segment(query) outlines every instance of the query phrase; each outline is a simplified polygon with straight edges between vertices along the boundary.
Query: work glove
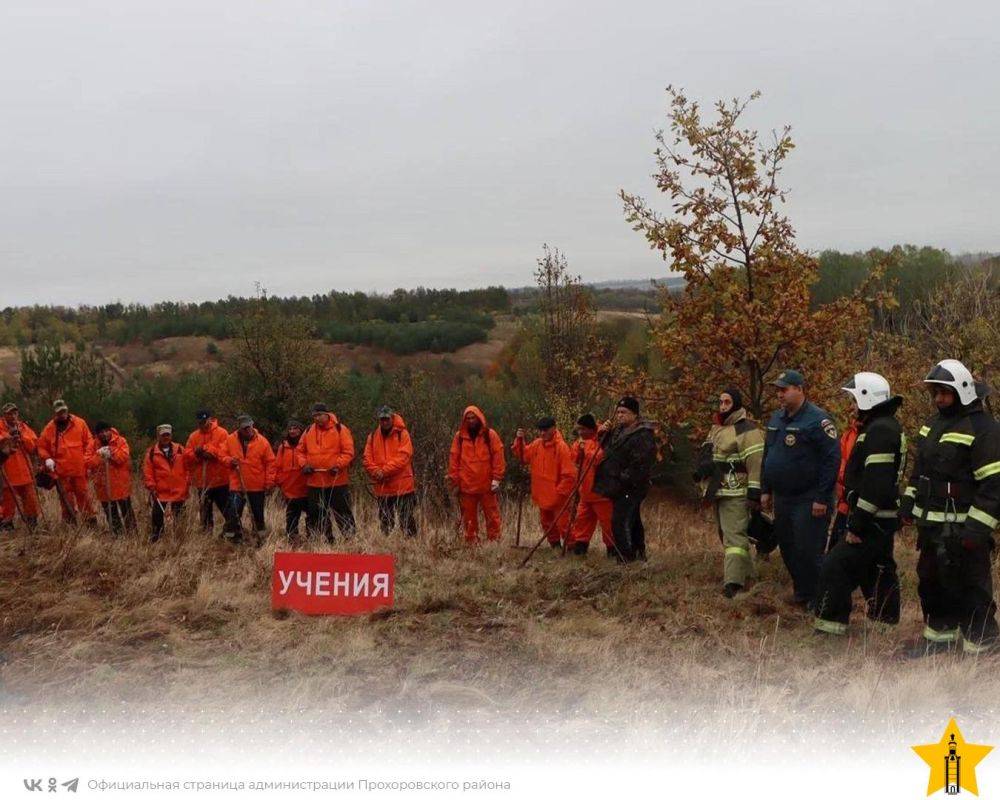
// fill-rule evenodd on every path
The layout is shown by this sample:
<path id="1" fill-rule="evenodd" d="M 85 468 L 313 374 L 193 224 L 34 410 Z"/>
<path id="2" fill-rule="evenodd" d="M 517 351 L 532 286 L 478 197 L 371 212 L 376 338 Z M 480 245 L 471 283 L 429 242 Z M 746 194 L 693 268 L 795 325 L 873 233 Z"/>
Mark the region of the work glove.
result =
<path id="1" fill-rule="evenodd" d="M 47 470 L 51 472 L 55 471 L 56 466 L 54 460 L 50 458 L 46 458 L 44 463 Z"/>
<path id="2" fill-rule="evenodd" d="M 315 471 L 314 467 L 310 466 L 311 465 L 307 465 L 302 468 L 302 473 L 308 475 L 313 474 Z"/>
<path id="3" fill-rule="evenodd" d="M 100 457 L 105 460 L 110 460 L 111 456 L 110 446 L 103 446 L 105 447 L 98 448 L 97 452 Z"/>
<path id="4" fill-rule="evenodd" d="M 497 492 L 500 486 L 500 481 L 494 479 L 491 483 L 491 492 L 494 492 L 493 493 Z"/>

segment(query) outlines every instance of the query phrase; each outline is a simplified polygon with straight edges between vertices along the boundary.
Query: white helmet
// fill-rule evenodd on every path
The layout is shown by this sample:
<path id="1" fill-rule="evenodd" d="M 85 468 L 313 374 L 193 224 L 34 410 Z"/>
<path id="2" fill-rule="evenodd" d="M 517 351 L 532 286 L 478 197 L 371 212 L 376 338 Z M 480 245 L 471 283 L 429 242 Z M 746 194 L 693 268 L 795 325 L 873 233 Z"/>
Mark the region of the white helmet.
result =
<path id="1" fill-rule="evenodd" d="M 871 372 L 859 372 L 841 389 L 852 395 L 856 402 L 858 409 L 864 411 L 890 399 L 891 395 L 889 382 L 881 375 Z"/>
<path id="2" fill-rule="evenodd" d="M 925 383 L 941 384 L 952 388 L 956 393 L 962 405 L 969 405 L 977 399 L 977 391 L 975 382 L 971 373 L 960 361 L 953 359 L 946 359 L 939 362 L 930 372 L 925 379 Z"/>

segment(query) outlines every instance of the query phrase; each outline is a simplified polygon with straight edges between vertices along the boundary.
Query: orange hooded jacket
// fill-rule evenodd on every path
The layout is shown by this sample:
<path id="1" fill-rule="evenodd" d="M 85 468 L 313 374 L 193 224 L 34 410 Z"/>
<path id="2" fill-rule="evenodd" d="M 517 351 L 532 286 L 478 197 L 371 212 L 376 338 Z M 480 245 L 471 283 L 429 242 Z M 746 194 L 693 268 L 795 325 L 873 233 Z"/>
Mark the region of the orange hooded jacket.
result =
<path id="1" fill-rule="evenodd" d="M 274 474 L 273 464 L 275 457 L 272 448 L 265 437 L 255 431 L 253 437 L 245 443 L 239 438 L 238 432 L 233 432 L 227 437 L 225 462 L 229 470 L 229 487 L 231 491 L 263 492 L 268 490 L 273 486 Z M 228 465 L 233 458 L 239 463 L 239 469 Z"/>
<path id="2" fill-rule="evenodd" d="M 518 459 L 530 468 L 532 501 L 541 509 L 556 509 L 565 503 L 567 497 L 572 493 L 577 477 L 577 473 L 569 447 L 565 442 L 560 432 L 556 430 L 550 441 L 546 441 L 540 436 L 526 445 L 523 439 L 516 439 L 511 448 Z"/>
<path id="3" fill-rule="evenodd" d="M 303 462 L 299 444 L 293 447 L 285 440 L 278 446 L 272 467 L 273 473 L 272 484 L 278 486 L 286 499 L 301 499 L 307 496 L 307 477 L 302 471 Z"/>
<path id="4" fill-rule="evenodd" d="M 109 446 L 110 456 L 106 473 L 104 467 L 104 460 L 97 451 L 103 446 L 98 436 L 93 438 L 87 452 L 86 463 L 98 500 L 103 503 L 127 499 L 131 496 L 132 482 L 132 469 L 129 446 L 126 440 L 116 429 L 112 428 Z M 110 497 L 107 491 L 110 487 Z"/>
<path id="5" fill-rule="evenodd" d="M 186 462 L 187 450 L 182 446 L 174 442 L 172 457 L 168 460 L 155 441 L 143 457 L 143 479 L 145 487 L 162 503 L 185 501 L 188 495 L 189 481 L 188 468 Z"/>
<path id="6" fill-rule="evenodd" d="M 448 477 L 452 484 L 457 487 L 462 494 L 485 494 L 491 491 L 492 480 L 502 480 L 506 469 L 504 446 L 500 437 L 495 431 L 487 426 L 485 415 L 477 406 L 469 405 L 463 413 L 461 425 L 453 440 L 450 451 Z M 474 413 L 481 422 L 481 428 L 478 435 L 473 440 L 467 429 L 464 416 L 470 412 Z"/>
<path id="7" fill-rule="evenodd" d="M 598 437 L 594 436 L 588 439 L 580 438 L 576 440 L 570 448 L 574 466 L 578 472 L 587 470 L 580 487 L 580 499 L 585 502 L 590 503 L 608 499 L 603 496 L 595 493 L 593 489 L 597 468 L 603 458 L 604 453 Z"/>
<path id="8" fill-rule="evenodd" d="M 855 418 L 845 430 L 840 439 L 841 459 L 835 488 L 837 501 L 837 512 L 845 515 L 849 513 L 850 509 L 845 496 L 844 479 L 846 467 L 860 431 L 860 422 Z"/>
<path id="9" fill-rule="evenodd" d="M 208 432 L 203 433 L 200 428 L 196 428 L 189 436 L 185 447 L 191 485 L 199 489 L 213 488 L 229 484 L 230 470 L 228 465 L 227 440 L 229 435 L 225 428 L 219 425 L 216 419 L 212 417 Z M 204 459 L 198 457 L 196 450 L 200 446 L 207 455 Z"/>
<path id="10" fill-rule="evenodd" d="M 32 484 L 34 480 L 32 467 L 30 461 L 30 454 L 35 453 L 37 448 L 37 436 L 31 428 L 22 421 L 18 421 L 20 432 L 20 446 L 14 449 L 11 455 L 3 464 L 4 480 L 13 486 L 22 486 Z M 0 440 L 10 437 L 10 429 L 4 420 L 0 418 Z"/>
<path id="11" fill-rule="evenodd" d="M 37 448 L 38 455 L 43 461 L 50 458 L 56 463 L 56 475 L 61 478 L 86 477 L 86 453 L 93 437 L 85 421 L 76 415 L 69 414 L 67 427 L 60 432 L 54 419 L 47 424 L 38 439 Z"/>
<path id="12" fill-rule="evenodd" d="M 368 435 L 363 456 L 363 466 L 373 484 L 373 491 L 377 497 L 399 496 L 414 493 L 415 484 L 412 466 L 413 448 L 412 441 L 402 417 L 398 414 L 393 414 L 392 420 L 393 426 L 388 435 L 383 435 L 381 429 L 377 429 Z M 382 480 L 376 480 L 374 474 L 376 470 L 381 470 L 383 474 Z"/>
<path id="13" fill-rule="evenodd" d="M 353 438 L 349 429 L 338 421 L 335 415 L 329 414 L 329 421 L 323 427 L 316 423 L 311 424 L 302 435 L 299 446 L 303 461 L 303 466 L 310 466 L 319 471 L 306 475 L 307 486 L 314 488 L 325 488 L 348 485 L 349 479 L 349 468 L 354 459 L 355 453 Z"/>

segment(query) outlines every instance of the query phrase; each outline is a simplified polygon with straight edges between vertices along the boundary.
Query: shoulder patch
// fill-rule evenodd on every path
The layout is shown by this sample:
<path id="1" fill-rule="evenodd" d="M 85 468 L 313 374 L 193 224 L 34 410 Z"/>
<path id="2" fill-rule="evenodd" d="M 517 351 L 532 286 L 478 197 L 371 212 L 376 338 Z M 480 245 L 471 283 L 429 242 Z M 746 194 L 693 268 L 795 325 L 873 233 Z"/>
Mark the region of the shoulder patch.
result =
<path id="1" fill-rule="evenodd" d="M 836 428 L 833 422 L 828 419 L 823 419 L 820 424 L 827 436 L 833 439 L 837 439 L 838 437 Z"/>

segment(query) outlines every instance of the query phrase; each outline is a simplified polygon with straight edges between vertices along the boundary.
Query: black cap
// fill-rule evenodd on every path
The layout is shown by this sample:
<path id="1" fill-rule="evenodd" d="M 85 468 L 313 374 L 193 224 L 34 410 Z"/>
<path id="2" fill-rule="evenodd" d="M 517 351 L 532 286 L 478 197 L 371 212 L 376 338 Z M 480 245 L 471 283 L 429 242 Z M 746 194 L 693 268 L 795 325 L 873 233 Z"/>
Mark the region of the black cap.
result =
<path id="1" fill-rule="evenodd" d="M 581 427 L 593 430 L 597 430 L 597 423 L 593 414 L 589 413 L 586 413 L 579 417 L 576 424 Z"/>
<path id="2" fill-rule="evenodd" d="M 313 404 L 311 411 L 312 414 L 325 413 L 329 413 L 326 403 L 318 402 Z"/>
<path id="3" fill-rule="evenodd" d="M 112 426 L 108 423 L 103 421 L 99 421 L 94 424 L 93 430 L 94 434 L 99 434 L 105 431 L 111 430 Z"/>
<path id="4" fill-rule="evenodd" d="M 550 416 L 546 416 L 539 419 L 536 424 L 536 429 L 543 431 L 555 427 L 556 423 L 555 419 Z"/>
<path id="5" fill-rule="evenodd" d="M 197 411 L 195 415 L 197 421 L 202 422 L 206 421 L 211 418 L 212 414 L 209 410 L 202 409 Z"/>
<path id="6" fill-rule="evenodd" d="M 633 396 L 625 396 L 617 403 L 617 407 L 623 407 L 637 415 L 639 414 L 639 408 L 640 408 L 638 399 Z"/>
<path id="7" fill-rule="evenodd" d="M 800 372 L 790 369 L 780 371 L 776 379 L 771 382 L 775 387 L 786 388 L 790 386 L 802 387 L 805 382 L 804 376 Z"/>

